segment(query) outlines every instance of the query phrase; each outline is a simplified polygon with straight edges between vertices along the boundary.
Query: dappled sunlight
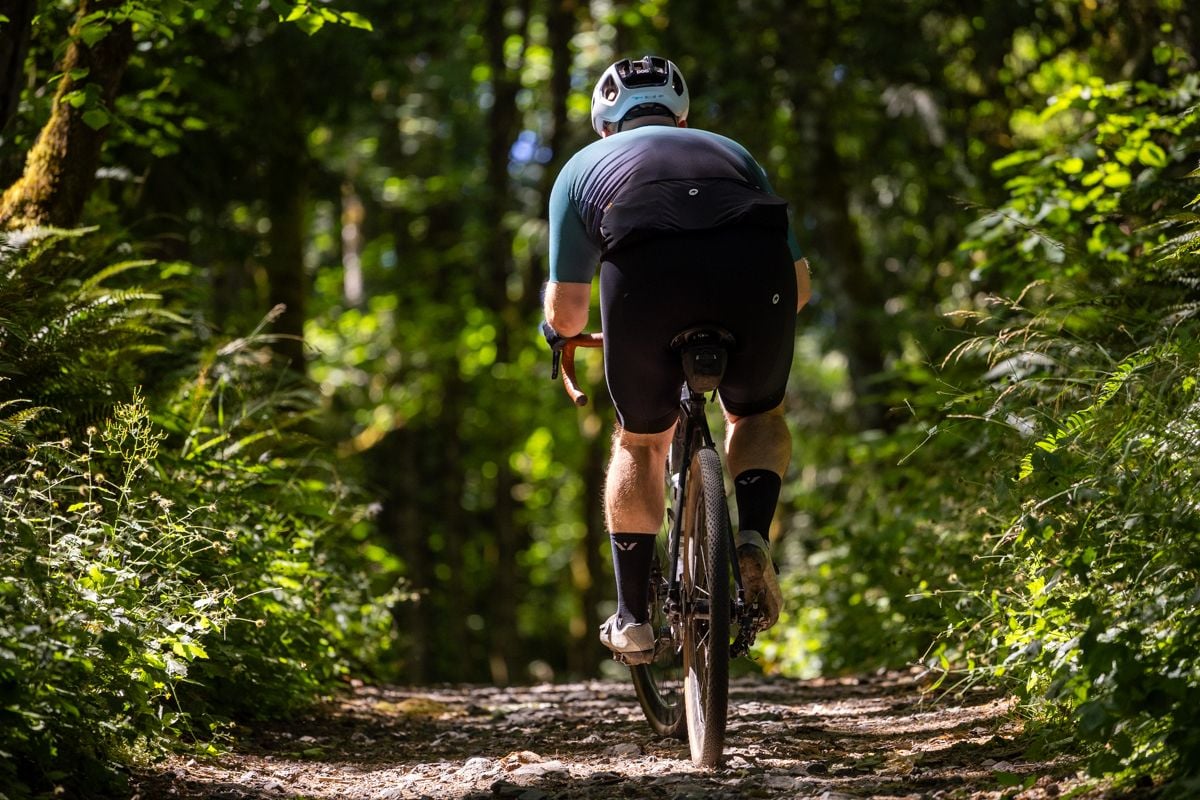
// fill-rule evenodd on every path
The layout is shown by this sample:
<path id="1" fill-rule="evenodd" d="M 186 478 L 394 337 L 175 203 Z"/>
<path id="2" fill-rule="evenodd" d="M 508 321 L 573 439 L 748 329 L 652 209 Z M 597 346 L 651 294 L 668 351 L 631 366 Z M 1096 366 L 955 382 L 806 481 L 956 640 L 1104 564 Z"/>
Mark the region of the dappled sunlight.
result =
<path id="1" fill-rule="evenodd" d="M 827 797 L 1046 798 L 1101 793 L 1115 781 L 1185 794 L 1200 774 L 1200 483 L 1200 172 L 1200 5 L 1179 0 L 667 2 L 416 2 L 412 0 L 5 0 L 0 22 L 0 410 L 0 790 L 6 797 L 119 795 L 123 765 L 138 757 L 141 796 L 414 798 Z M 542 303 L 550 274 L 560 277 L 563 219 L 586 222 L 578 260 L 612 275 L 628 243 L 645 237 L 678 255 L 702 229 L 744 226 L 742 213 L 702 215 L 666 234 L 667 208 L 626 201 L 663 176 L 621 184 L 621 198 L 550 213 L 557 179 L 576 152 L 606 152 L 591 123 L 593 84 L 616 59 L 668 57 L 688 79 L 687 138 L 732 142 L 738 185 L 788 219 L 813 292 L 800 312 L 783 407 L 792 445 L 774 516 L 731 490 L 732 523 L 765 529 L 785 597 L 780 620 L 736 663 L 726 769 L 695 770 L 682 743 L 650 736 L 639 718 L 624 667 L 598 642 L 598 626 L 617 606 L 604 498 L 614 415 L 601 352 L 578 361 L 589 406 L 576 408 L 551 378 Z M 759 277 L 759 259 L 697 247 L 687 260 L 750 291 Z M 574 292 L 593 332 L 631 307 L 619 293 L 604 311 L 584 269 Z M 669 122 L 640 96 L 631 123 Z M 675 283 L 661 289 L 661 309 L 684 309 Z M 1071 777 L 1084 766 L 1101 780 L 1093 792 Z M 706 409 L 718 440 L 725 429 L 716 402 Z"/>
<path id="2" fill-rule="evenodd" d="M 685 744 L 651 735 L 627 683 L 594 682 L 509 688 L 473 687 L 402 688 L 361 686 L 297 725 L 259 727 L 223 757 L 209 761 L 178 759 L 138 777 L 141 792 L 169 791 L 180 798 L 201 798 L 236 784 L 247 797 L 267 797 L 280 790 L 315 797 L 427 797 L 440 799 L 518 795 L 532 790 L 548 797 L 633 797 L 730 792 L 770 798 L 843 791 L 852 796 L 949 791 L 962 798 L 988 797 L 1000 771 L 1033 778 L 1055 793 L 1079 785 L 1071 762 L 1019 758 L 1020 726 L 1012 717 L 1012 701 L 977 691 L 947 703 L 922 695 L 911 674 L 894 673 L 867 680 L 802 682 L 745 678 L 734 683 L 727 758 L 722 768 L 710 771 L 691 764 Z"/>

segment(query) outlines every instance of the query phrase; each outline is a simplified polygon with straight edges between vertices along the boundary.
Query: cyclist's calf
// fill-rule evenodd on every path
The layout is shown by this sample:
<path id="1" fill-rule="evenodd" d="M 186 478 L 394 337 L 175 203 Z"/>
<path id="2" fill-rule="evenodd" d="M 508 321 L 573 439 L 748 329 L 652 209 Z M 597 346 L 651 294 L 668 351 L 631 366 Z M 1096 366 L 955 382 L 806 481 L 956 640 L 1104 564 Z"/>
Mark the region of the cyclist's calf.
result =
<path id="1" fill-rule="evenodd" d="M 736 476 L 751 469 L 765 469 L 782 476 L 786 472 L 791 456 L 791 440 L 782 405 L 760 414 L 737 416 L 726 412 L 726 440 L 727 462 L 731 475 Z"/>
<path id="2" fill-rule="evenodd" d="M 605 505 L 609 531 L 657 533 L 664 515 L 664 498 L 663 494 L 664 468 L 675 426 L 655 435 L 628 432 L 618 426 L 614 433 L 611 459 L 606 481 Z"/>

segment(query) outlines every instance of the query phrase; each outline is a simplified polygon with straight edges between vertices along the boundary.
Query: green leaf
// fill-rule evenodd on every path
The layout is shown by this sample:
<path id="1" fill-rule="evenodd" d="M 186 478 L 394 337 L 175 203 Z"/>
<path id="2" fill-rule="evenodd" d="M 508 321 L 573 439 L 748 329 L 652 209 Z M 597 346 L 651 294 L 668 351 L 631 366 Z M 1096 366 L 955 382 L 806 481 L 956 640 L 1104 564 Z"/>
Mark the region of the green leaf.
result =
<path id="1" fill-rule="evenodd" d="M 1041 155 L 1032 151 L 1017 151 L 994 162 L 992 166 L 994 172 L 1002 172 L 1013 167 L 1019 166 L 1038 159 Z"/>
<path id="2" fill-rule="evenodd" d="M 1034 468 L 1031 454 L 1026 454 L 1022 459 L 1020 463 L 1018 475 L 1018 480 L 1024 480 L 1034 473 Z"/>
<path id="3" fill-rule="evenodd" d="M 86 125 L 94 130 L 99 130 L 107 126 L 111 119 L 109 113 L 103 109 L 99 108 L 92 108 L 82 114 L 82 120 Z"/>
<path id="4" fill-rule="evenodd" d="M 1138 153 L 1138 160 L 1145 165 L 1153 167 L 1164 167 L 1168 162 L 1168 158 L 1164 150 L 1158 145 L 1153 142 L 1148 141 L 1143 143 Z"/>
<path id="5" fill-rule="evenodd" d="M 369 31 L 373 31 L 373 27 L 371 23 L 367 18 L 360 14 L 355 12 L 337 12 L 338 17 L 340 22 L 354 28 Z"/>
<path id="6" fill-rule="evenodd" d="M 1131 180 L 1130 174 L 1126 171 L 1122 170 L 1118 170 L 1105 176 L 1102 183 L 1109 188 L 1122 188 L 1130 184 Z"/>
<path id="7" fill-rule="evenodd" d="M 294 24 L 307 34 L 311 36 L 317 33 L 324 27 L 326 20 L 321 16 L 313 14 L 305 14 L 294 21 Z"/>
<path id="8" fill-rule="evenodd" d="M 1080 173 L 1083 169 L 1084 165 L 1084 161 L 1080 158 L 1076 157 L 1072 157 L 1059 162 L 1058 167 L 1064 174 L 1072 175 Z"/>
<path id="9" fill-rule="evenodd" d="M 104 22 L 96 22 L 91 24 L 86 24 L 81 27 L 79 34 L 80 37 L 87 47 L 91 48 L 104 39 L 111 30 L 111 26 Z"/>
<path id="10" fill-rule="evenodd" d="M 1002 787 L 1014 787 L 1022 784 L 1023 779 L 1019 774 L 1010 772 L 1000 771 L 993 774 L 996 780 Z"/>

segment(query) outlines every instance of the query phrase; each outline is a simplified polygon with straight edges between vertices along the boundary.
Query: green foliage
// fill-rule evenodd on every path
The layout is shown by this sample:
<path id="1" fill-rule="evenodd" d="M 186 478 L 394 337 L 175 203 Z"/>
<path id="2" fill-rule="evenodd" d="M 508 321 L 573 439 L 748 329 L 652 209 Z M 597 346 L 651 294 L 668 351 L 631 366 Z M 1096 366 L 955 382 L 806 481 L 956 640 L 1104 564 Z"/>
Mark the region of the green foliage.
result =
<path id="1" fill-rule="evenodd" d="M 86 231 L 33 230 L 5 235 L 0 242 L 0 264 L 5 271 L 0 284 L 0 372 L 10 381 L 2 386 L 13 400 L 36 398 L 40 404 L 69 410 L 78 419 L 87 420 L 118 398 L 126 397 L 138 375 L 138 367 L 147 357 L 162 352 L 163 345 L 153 334 L 178 318 L 162 306 L 160 295 L 132 282 L 131 278 L 148 276 L 150 263 L 127 259 L 96 270 L 93 262 L 71 247 Z M 108 248 L 99 237 L 92 246 L 104 250 Z"/>
<path id="2" fill-rule="evenodd" d="M 4 306 L 6 344 L 3 457 L 8 465 L 0 506 L 0 679 L 0 780 L 11 797 L 60 785 L 72 791 L 115 785 L 118 759 L 131 748 L 156 748 L 181 735 L 206 741 L 224 719 L 290 712 L 329 690 L 356 656 L 368 662 L 390 634 L 386 575 L 375 581 L 353 556 L 367 532 L 361 503 L 323 455 L 319 443 L 301 431 L 312 416 L 312 397 L 281 382 L 261 339 L 238 340 L 201 356 L 199 372 L 156 384 L 177 387 L 159 399 L 148 400 L 129 383 L 138 377 L 136 355 L 158 352 L 169 339 L 156 327 L 173 320 L 156 292 L 103 288 L 120 275 L 152 265 L 124 263 L 100 270 L 83 234 L 44 234 L 5 250 L 0 298 L 27 297 L 30 302 Z M 105 410 L 102 397 L 82 402 L 74 386 L 104 386 L 109 396 L 128 395 Z M 74 279 L 68 267 L 91 277 Z"/>
<path id="3" fill-rule="evenodd" d="M 1183 173 L 1200 137 L 1195 79 L 1187 78 L 1168 91 L 1143 84 L 1081 88 L 1045 112 L 1047 122 L 1070 114 L 1066 135 L 997 165 L 1013 171 L 1010 203 L 981 221 L 967 245 L 981 280 L 1034 281 L 1015 298 L 972 313 L 982 334 L 968 340 L 950 356 L 953 373 L 986 354 L 989 389 L 954 400 L 955 417 L 982 424 L 983 474 L 1011 482 L 998 494 L 982 483 L 968 498 L 979 514 L 959 521 L 989 543 L 990 556 L 973 570 L 969 593 L 941 598 L 960 620 L 938 654 L 943 667 L 975 664 L 986 674 L 1006 676 L 1031 697 L 1045 697 L 1070 717 L 1080 736 L 1099 745 L 1092 763 L 1095 771 L 1192 775 L 1200 750 L 1193 709 L 1200 696 L 1200 644 L 1195 590 L 1200 564 L 1194 450 L 1200 430 L 1195 391 L 1200 353 L 1195 315 L 1200 264 L 1190 246 L 1197 224 L 1184 205 L 1195 195 Z"/>
<path id="4" fill-rule="evenodd" d="M 112 758 L 117 749 L 186 723 L 173 699 L 173 687 L 187 675 L 189 662 L 208 656 L 202 642 L 230 619 L 235 601 L 227 587 L 197 584 L 190 566 L 213 547 L 211 531 L 157 492 L 134 491 L 146 481 L 163 437 L 153 431 L 143 400 L 118 407 L 115 417 L 75 448 L 69 440 L 32 445 L 19 470 L 7 482 L 3 508 L 3 622 L 0 626 L 0 682 L 5 700 L 0 748 L 10 755 L 6 786 L 35 788 L 64 783 L 80 789 L 105 773 L 112 784 Z"/>
<path id="5" fill-rule="evenodd" d="M 1195 699 L 1194 492 L 1197 213 L 1194 202 L 1196 10 L 1175 0 L 1111 3 L 986 1 L 962 7 L 924 0 L 785 2 L 555 4 L 134 0 L 86 21 L 78 35 L 93 40 L 128 19 L 138 41 L 116 101 L 105 109 L 83 75 L 73 102 L 108 133 L 103 167 L 87 218 L 137 237 L 136 246 L 61 233 L 8 240 L 0 299 L 0 446 L 9 461 L 8 530 L 27 530 L 4 569 L 38 586 L 16 611 L 48 631 L 49 682 L 15 707 L 55 712 L 7 731 L 0 750 L 28 753 L 39 786 L 75 746 L 82 764 L 108 760 L 112 745 L 186 730 L 201 739 L 218 719 L 293 709 L 352 664 L 390 678 L 488 680 L 594 672 L 601 659 L 591 627 L 612 594 L 599 508 L 609 408 L 576 414 L 543 375 L 545 353 L 533 332 L 544 269 L 546 195 L 557 165 L 586 142 L 589 79 L 614 56 L 659 52 L 679 60 L 694 94 L 690 122 L 745 142 L 793 206 L 798 235 L 813 264 L 817 296 L 805 315 L 787 412 L 798 435 L 778 530 L 791 611 L 757 653 L 767 669 L 810 675 L 925 662 L 933 676 L 1009 682 L 1068 729 L 1098 742 L 1096 768 L 1184 773 L 1199 758 L 1185 711 Z M 43 4 L 34 27 L 19 106 L 0 143 L 0 172 L 11 181 L 46 116 L 77 3 Z M 302 286 L 310 384 L 280 376 L 267 328 L 221 347 L 215 340 L 253 328 L 283 286 Z M 22 677 L 35 662 L 16 622 L 0 639 Z M 52 519 L 79 542 L 50 541 L 35 520 Z M 418 602 L 398 604 L 395 572 L 408 575 Z M 588 359 L 590 394 L 604 401 L 599 359 Z M 377 499 L 369 520 L 349 475 Z M 384 603 L 401 629 L 385 637 Z"/>
<path id="6" fill-rule="evenodd" d="M 1002 682 L 1026 697 L 1035 713 L 1092 746 L 1092 769 L 1099 775 L 1171 777 L 1170 790 L 1187 797 L 1200 756 L 1193 708 L 1200 697 L 1197 585 L 1200 557 L 1194 452 L 1200 433 L 1196 394 L 1200 357 L 1195 154 L 1200 143 L 1196 76 L 1180 70 L 1165 84 L 1054 80 L 1055 98 L 1041 112 L 1019 117 L 1025 148 L 996 162 L 1008 199 L 968 230 L 954 284 L 941 302 L 950 334 L 940 369 L 924 368 L 920 351 L 894 363 L 889 374 L 904 378 L 903 418 L 891 431 L 817 435 L 797 446 L 802 479 L 793 490 L 785 555 L 803 567 L 787 581 L 798 611 L 789 628 L 773 633 L 760 652 L 769 667 L 801 674 L 921 660 L 939 681 Z M 844 392 L 844 364 L 802 347 L 796 393 L 801 403 L 820 403 L 809 383 Z M 823 420 L 838 431 L 837 405 Z"/>

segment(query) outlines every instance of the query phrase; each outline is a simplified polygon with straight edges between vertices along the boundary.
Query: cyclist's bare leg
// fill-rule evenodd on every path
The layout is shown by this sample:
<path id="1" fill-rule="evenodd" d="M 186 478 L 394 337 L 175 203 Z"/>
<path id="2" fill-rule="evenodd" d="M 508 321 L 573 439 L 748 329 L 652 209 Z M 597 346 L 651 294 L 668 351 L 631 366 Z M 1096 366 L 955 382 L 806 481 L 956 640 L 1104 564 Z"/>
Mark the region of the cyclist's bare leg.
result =
<path id="1" fill-rule="evenodd" d="M 614 569 L 617 586 L 617 612 L 601 626 L 601 641 L 624 658 L 628 664 L 643 663 L 653 655 L 655 633 L 648 621 L 650 614 L 647 589 L 654 559 L 654 539 L 661 526 L 665 511 L 664 494 L 665 463 L 672 436 L 671 430 L 658 434 L 633 434 L 618 427 L 614 435 L 611 459 L 606 482 L 606 515 L 612 544 Z"/>
<path id="2" fill-rule="evenodd" d="M 606 480 L 605 503 L 609 531 L 657 533 L 661 526 L 665 511 L 663 490 L 665 475 L 665 464 L 674 431 L 673 427 L 661 433 L 651 434 L 631 433 L 619 427 L 614 432 L 612 454 Z"/>
<path id="3" fill-rule="evenodd" d="M 751 469 L 765 469 L 782 476 L 789 465 L 792 451 L 791 438 L 784 416 L 782 404 L 766 412 L 754 415 L 740 416 L 725 412 L 727 461 L 730 474 L 736 476 Z"/>
<path id="4" fill-rule="evenodd" d="M 739 513 L 738 556 L 744 586 L 750 601 L 760 603 L 764 616 L 763 624 L 769 627 L 777 620 L 782 603 L 782 597 L 769 554 L 769 528 L 777 500 L 780 481 L 790 462 L 791 440 L 781 405 L 762 414 L 739 416 L 726 412 L 727 428 L 727 460 L 734 479 Z"/>

